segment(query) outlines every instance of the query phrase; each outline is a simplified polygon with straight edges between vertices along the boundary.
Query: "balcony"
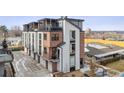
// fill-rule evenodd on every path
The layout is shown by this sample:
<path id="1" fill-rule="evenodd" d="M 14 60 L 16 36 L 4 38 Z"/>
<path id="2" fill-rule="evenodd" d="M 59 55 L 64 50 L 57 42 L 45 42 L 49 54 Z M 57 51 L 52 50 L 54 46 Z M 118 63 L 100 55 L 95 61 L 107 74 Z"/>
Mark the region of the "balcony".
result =
<path id="1" fill-rule="evenodd" d="M 63 29 L 61 27 L 55 26 L 50 27 L 50 26 L 45 27 L 43 26 L 44 27 L 39 27 L 39 30 L 42 31 L 61 31 Z"/>
<path id="2" fill-rule="evenodd" d="M 60 27 L 52 27 L 51 26 L 50 31 L 57 31 L 58 29 L 58 31 L 63 29 Z"/>

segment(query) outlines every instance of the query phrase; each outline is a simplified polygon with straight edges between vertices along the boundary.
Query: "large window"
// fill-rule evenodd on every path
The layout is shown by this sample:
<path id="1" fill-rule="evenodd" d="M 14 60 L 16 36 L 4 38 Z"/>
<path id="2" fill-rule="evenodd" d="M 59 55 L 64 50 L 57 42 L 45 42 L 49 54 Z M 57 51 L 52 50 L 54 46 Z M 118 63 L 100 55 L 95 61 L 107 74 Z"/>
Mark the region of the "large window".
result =
<path id="1" fill-rule="evenodd" d="M 59 39 L 59 34 L 52 34 L 51 36 L 51 40 L 54 41 L 60 40 Z"/>
<path id="2" fill-rule="evenodd" d="M 44 34 L 44 40 L 47 40 L 47 34 Z"/>

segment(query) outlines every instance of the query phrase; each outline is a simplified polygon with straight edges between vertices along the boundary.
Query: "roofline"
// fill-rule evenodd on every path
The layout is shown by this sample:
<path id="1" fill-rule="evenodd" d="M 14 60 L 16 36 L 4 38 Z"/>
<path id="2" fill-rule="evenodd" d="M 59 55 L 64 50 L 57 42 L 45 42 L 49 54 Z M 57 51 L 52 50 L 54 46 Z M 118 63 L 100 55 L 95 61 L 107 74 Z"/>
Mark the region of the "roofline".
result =
<path id="1" fill-rule="evenodd" d="M 23 26 L 32 24 L 33 23 L 39 23 L 37 22 L 31 22 L 29 23 L 23 25 Z"/>
<path id="2" fill-rule="evenodd" d="M 81 21 L 85 21 L 83 19 L 79 19 L 68 18 L 66 18 L 70 20 Z"/>
<path id="3" fill-rule="evenodd" d="M 37 21 L 49 20 L 57 20 L 59 19 L 51 18 L 42 18 L 44 19 L 40 19 Z"/>
<path id="4" fill-rule="evenodd" d="M 102 57 L 107 56 L 118 53 L 123 52 L 124 52 L 124 49 L 120 49 L 120 50 L 113 51 L 106 53 L 94 55 L 96 57 Z"/>
<path id="5" fill-rule="evenodd" d="M 30 24 L 25 24 L 22 26 L 28 25 Z"/>
<path id="6" fill-rule="evenodd" d="M 71 22 L 67 19 L 65 19 L 65 20 L 77 28 L 81 31 L 82 31 L 82 29 L 73 23 Z"/>
<path id="7" fill-rule="evenodd" d="M 37 23 L 39 22 L 31 22 L 27 24 Z"/>
<path id="8" fill-rule="evenodd" d="M 64 17 L 66 18 L 60 18 L 57 20 L 67 20 L 65 19 L 77 21 L 82 21 L 82 22 L 86 20 L 82 19 L 78 19 L 70 18 Z"/>

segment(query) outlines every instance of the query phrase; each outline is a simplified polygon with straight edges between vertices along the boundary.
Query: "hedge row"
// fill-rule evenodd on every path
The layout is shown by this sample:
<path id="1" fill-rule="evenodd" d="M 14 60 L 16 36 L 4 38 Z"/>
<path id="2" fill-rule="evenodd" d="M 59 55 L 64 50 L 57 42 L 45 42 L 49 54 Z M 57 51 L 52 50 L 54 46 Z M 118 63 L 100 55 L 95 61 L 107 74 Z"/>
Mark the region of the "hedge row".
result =
<path id="1" fill-rule="evenodd" d="M 11 51 L 19 51 L 24 50 L 24 47 L 14 47 L 9 49 L 13 50 Z"/>

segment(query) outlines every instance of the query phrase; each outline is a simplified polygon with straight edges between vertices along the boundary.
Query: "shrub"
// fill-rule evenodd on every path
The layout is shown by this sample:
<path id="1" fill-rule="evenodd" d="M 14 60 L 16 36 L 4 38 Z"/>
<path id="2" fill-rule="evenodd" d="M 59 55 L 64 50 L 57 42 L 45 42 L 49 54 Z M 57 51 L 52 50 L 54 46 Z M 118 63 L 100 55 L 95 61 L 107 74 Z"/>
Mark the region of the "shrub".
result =
<path id="1" fill-rule="evenodd" d="M 11 47 L 10 49 L 13 51 L 19 51 L 24 50 L 24 47 L 20 46 L 18 47 Z"/>

